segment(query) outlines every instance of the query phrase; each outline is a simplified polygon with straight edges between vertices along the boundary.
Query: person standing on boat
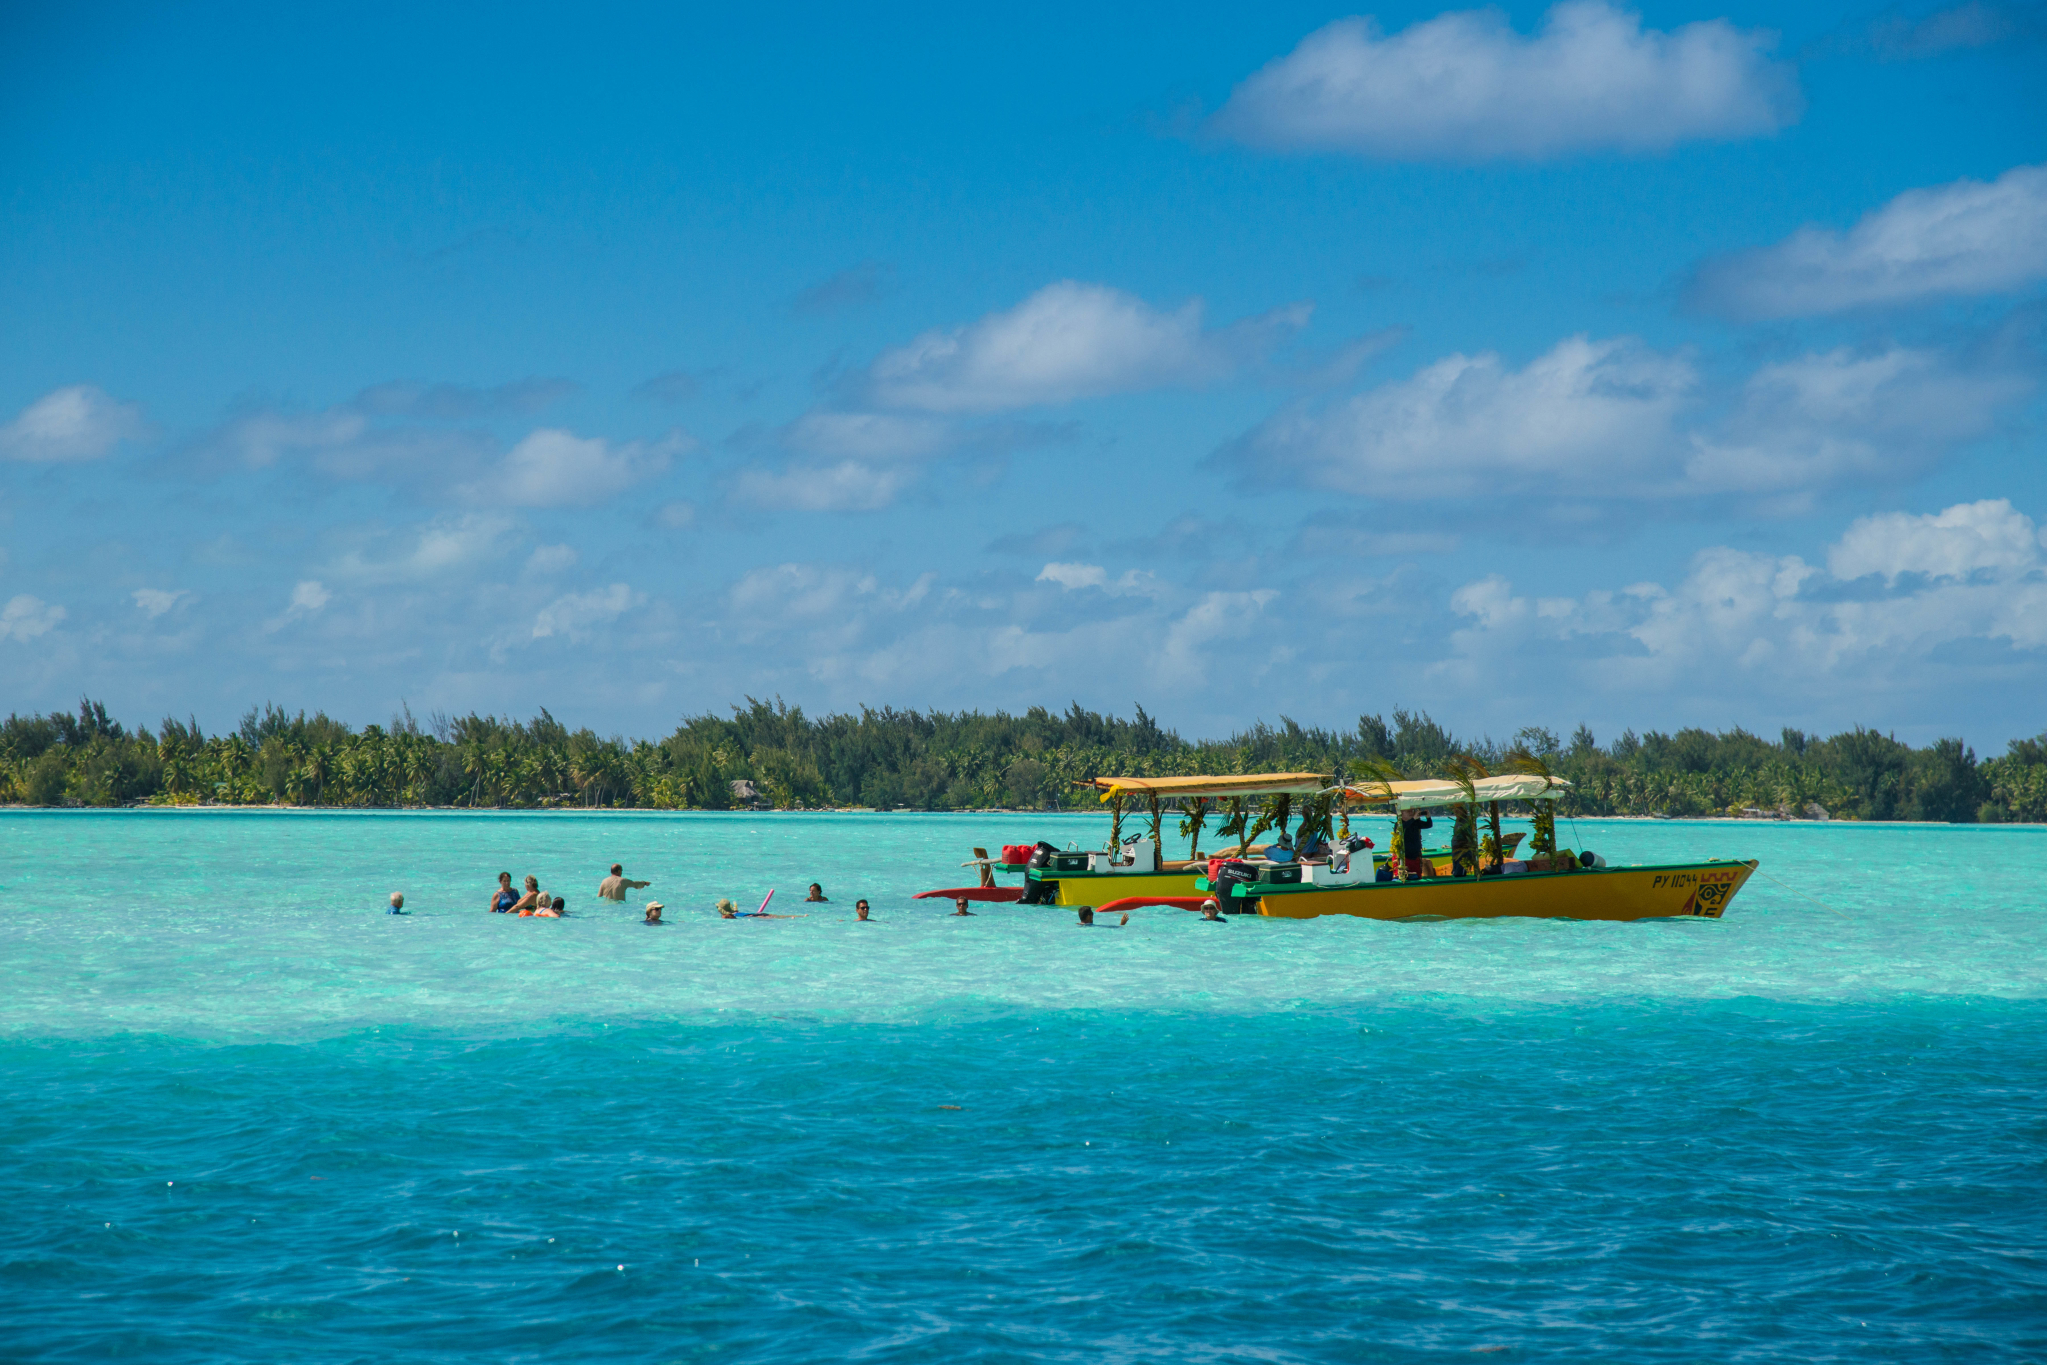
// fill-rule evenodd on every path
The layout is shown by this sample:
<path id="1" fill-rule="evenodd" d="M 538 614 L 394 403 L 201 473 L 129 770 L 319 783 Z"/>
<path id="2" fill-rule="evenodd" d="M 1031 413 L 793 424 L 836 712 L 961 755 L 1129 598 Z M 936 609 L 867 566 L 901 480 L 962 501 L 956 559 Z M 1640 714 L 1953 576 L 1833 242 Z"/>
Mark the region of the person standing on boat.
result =
<path id="1" fill-rule="evenodd" d="M 1422 831 L 1433 827 L 1433 818 L 1414 811 L 1404 811 L 1400 816 L 1403 869 L 1406 879 L 1417 879 L 1426 875 L 1423 870 L 1424 865 Z"/>

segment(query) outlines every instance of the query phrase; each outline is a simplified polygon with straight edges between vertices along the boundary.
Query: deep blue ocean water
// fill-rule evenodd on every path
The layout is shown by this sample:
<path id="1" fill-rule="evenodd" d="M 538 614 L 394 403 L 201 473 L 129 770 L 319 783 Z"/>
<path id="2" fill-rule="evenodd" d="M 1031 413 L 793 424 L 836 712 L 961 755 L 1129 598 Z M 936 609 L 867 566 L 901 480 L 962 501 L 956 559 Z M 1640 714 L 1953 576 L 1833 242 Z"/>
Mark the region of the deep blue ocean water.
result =
<path id="1" fill-rule="evenodd" d="M 1138 914 L 1127 929 L 1080 931 L 1062 910 L 999 906 L 963 920 L 909 893 L 961 881 L 968 848 L 1046 837 L 1098 844 L 1107 821 L 1082 816 L 0 813 L 0 1359 L 188 1361 L 1778 1361 L 2041 1361 L 2047 1345 L 2047 830 L 1582 821 L 1568 839 L 1619 862 L 1748 855 L 1823 906 L 1758 877 L 1718 923 L 1196 921 L 1180 912 Z M 496 871 L 537 874 L 579 913 L 559 923 L 485 914 Z M 610 861 L 650 881 L 675 923 L 655 930 L 592 895 Z M 771 885 L 798 920 L 717 921 L 713 897 L 756 903 Z M 876 924 L 850 921 L 855 896 L 874 901 Z M 834 903 L 796 905 L 814 879 Z M 381 913 L 395 889 L 413 914 Z"/>

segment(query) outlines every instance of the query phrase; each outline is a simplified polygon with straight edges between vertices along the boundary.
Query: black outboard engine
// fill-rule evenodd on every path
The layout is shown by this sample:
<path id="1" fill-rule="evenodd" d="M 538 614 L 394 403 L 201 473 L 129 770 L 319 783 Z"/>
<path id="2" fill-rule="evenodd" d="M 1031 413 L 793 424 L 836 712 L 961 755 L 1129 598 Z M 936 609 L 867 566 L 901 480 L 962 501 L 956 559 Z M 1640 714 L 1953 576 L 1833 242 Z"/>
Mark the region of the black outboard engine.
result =
<path id="1" fill-rule="evenodd" d="M 1034 877 L 1027 871 L 1024 891 L 1020 903 L 1036 905 L 1056 903 L 1059 891 L 1059 881 L 1041 876 Z M 1056 846 L 1040 839 L 1036 844 L 1028 862 L 1028 868 L 1041 874 L 1049 868 L 1052 856 L 1059 851 Z"/>
<path id="2" fill-rule="evenodd" d="M 1249 896 L 1240 896 L 1238 888 L 1257 881 L 1258 872 L 1250 862 L 1230 859 L 1220 866 L 1211 882 L 1212 891 L 1223 914 L 1238 914 L 1255 913 L 1255 893 Z"/>

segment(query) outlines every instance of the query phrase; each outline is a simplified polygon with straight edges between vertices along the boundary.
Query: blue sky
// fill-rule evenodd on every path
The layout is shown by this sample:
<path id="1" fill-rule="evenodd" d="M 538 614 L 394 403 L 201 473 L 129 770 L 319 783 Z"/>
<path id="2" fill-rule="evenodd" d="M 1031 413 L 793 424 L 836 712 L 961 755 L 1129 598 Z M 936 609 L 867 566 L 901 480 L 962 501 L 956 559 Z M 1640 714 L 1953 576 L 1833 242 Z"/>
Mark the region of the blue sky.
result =
<path id="1" fill-rule="evenodd" d="M 1468 731 L 1873 724 L 1914 740 L 1958 732 L 1986 749 L 2047 726 L 2047 492 L 2041 431 L 2047 228 L 2047 13 L 2038 6 L 1606 6 L 1477 10 L 1031 6 L 1026 13 L 806 8 L 75 7 L 7 17 L 0 59 L 0 691 L 11 709 L 61 708 L 87 692 L 133 719 L 192 712 L 211 729 L 269 698 L 366 723 L 397 709 L 533 713 L 641 735 L 757 694 L 808 707 L 1145 707 L 1194 736 L 1284 715 L 1327 725 L 1406 705 Z"/>

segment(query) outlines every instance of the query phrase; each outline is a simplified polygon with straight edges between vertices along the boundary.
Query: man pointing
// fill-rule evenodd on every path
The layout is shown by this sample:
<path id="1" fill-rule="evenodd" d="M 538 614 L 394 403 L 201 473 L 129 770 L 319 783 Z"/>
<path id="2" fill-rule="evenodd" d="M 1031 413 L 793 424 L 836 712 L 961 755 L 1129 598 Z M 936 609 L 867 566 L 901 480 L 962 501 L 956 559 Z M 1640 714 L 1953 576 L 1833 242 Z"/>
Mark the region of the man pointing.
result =
<path id="1" fill-rule="evenodd" d="M 651 882 L 631 880 L 624 877 L 621 864 L 613 864 L 610 870 L 610 875 L 601 882 L 598 891 L 600 897 L 617 902 L 624 902 L 628 889 L 638 889 L 648 887 Z"/>

